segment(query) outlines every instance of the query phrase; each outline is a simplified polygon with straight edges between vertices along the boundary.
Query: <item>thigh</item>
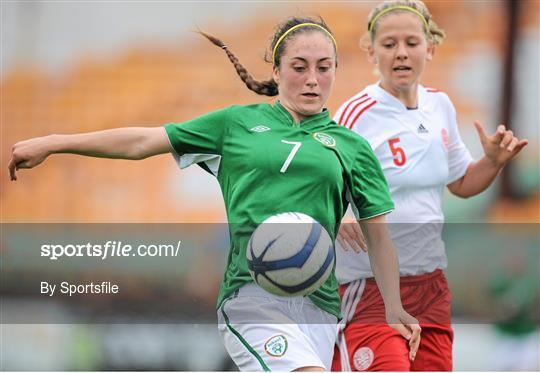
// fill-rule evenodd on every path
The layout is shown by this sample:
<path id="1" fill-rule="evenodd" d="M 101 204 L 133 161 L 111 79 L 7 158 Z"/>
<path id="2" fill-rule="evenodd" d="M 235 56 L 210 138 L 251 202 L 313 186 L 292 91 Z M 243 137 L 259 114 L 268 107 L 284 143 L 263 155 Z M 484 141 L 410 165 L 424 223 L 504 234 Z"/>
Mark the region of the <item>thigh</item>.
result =
<path id="1" fill-rule="evenodd" d="M 333 319 L 326 323 L 312 323 L 300 325 L 301 330 L 307 335 L 314 351 L 316 351 L 326 371 L 331 369 L 331 367 L 337 333 L 336 319 L 333 315 L 328 315 Z"/>
<path id="2" fill-rule="evenodd" d="M 441 273 L 429 282 L 418 287 L 424 295 L 421 306 L 423 311 L 419 314 L 413 315 L 419 319 L 422 330 L 422 338 L 419 349 L 412 367 L 416 371 L 451 371 L 453 367 L 452 347 L 453 345 L 453 330 L 450 323 L 451 317 L 451 294 L 445 276 Z"/>
<path id="3" fill-rule="evenodd" d="M 333 361 L 333 370 L 372 371 L 410 371 L 411 365 L 408 356 L 409 352 L 408 343 L 399 333 L 385 324 L 366 324 L 355 322 L 347 325 L 342 335 L 338 336 L 339 346 L 339 354 L 335 354 Z"/>
<path id="4" fill-rule="evenodd" d="M 299 307 L 295 307 L 295 319 L 303 333 L 307 336 L 313 348 L 317 353 L 322 362 L 325 369 L 329 370 L 331 366 L 337 334 L 337 317 L 319 309 L 309 298 L 305 298 L 300 302 Z"/>
<path id="5" fill-rule="evenodd" d="M 412 367 L 412 371 L 452 371 L 453 364 L 452 359 L 453 331 L 450 325 L 425 325 L 421 324 L 422 328 L 422 337 L 419 349 Z"/>
<path id="6" fill-rule="evenodd" d="M 335 354 L 333 361 L 333 369 L 340 366 L 341 370 L 364 371 L 410 371 L 410 362 L 408 358 L 409 351 L 407 341 L 396 331 L 388 326 L 386 322 L 384 303 L 376 284 L 368 281 L 362 291 L 362 284 L 354 296 L 345 302 L 352 305 L 353 309 L 343 313 L 348 315 L 348 321 L 345 328 L 338 336 L 339 354 Z M 352 311 L 354 317 L 349 317 Z"/>
<path id="7" fill-rule="evenodd" d="M 241 371 L 290 371 L 304 367 L 327 367 L 319 356 L 324 355 L 324 347 L 319 350 L 317 342 L 312 339 L 314 334 L 322 334 L 308 325 L 307 329 L 312 331 L 307 333 L 305 326 L 295 323 L 295 318 L 286 303 L 278 302 L 270 298 L 258 298 L 240 297 L 225 301 L 218 311 L 219 330 L 228 353 Z M 328 343 L 330 359 L 333 344 L 333 340 Z"/>

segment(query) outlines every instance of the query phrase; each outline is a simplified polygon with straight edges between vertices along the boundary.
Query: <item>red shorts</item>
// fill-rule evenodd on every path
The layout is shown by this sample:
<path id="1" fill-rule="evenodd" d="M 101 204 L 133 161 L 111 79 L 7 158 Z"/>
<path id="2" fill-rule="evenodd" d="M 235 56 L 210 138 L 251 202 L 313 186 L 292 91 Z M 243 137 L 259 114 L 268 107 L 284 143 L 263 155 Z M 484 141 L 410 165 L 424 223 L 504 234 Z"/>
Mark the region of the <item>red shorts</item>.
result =
<path id="1" fill-rule="evenodd" d="M 421 343 L 414 362 L 410 362 L 408 343 L 398 332 L 388 326 L 386 322 L 384 303 L 374 279 L 359 280 L 340 286 L 343 316 L 346 323 L 342 333 L 338 337 L 338 346 L 335 350 L 332 367 L 333 371 L 347 370 L 362 371 L 452 371 L 452 353 L 453 331 L 450 324 L 451 316 L 451 294 L 445 277 L 441 269 L 422 275 L 401 277 L 400 282 L 401 299 L 405 310 L 418 319 L 422 328 Z"/>

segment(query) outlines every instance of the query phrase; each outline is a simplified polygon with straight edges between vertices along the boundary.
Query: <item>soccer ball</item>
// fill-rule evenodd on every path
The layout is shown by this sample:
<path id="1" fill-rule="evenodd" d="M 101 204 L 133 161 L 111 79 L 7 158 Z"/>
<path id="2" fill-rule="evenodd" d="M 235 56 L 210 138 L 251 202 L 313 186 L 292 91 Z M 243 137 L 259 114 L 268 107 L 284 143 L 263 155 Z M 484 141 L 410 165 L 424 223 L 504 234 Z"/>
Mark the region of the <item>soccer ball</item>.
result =
<path id="1" fill-rule="evenodd" d="M 334 264 L 334 250 L 333 243 L 328 233 L 323 226 L 310 216 L 295 212 L 288 212 L 271 216 L 260 224 L 250 238 L 246 251 L 249 272 L 256 283 L 270 293 L 281 296 L 303 296 L 309 294 L 319 288 L 328 279 Z"/>

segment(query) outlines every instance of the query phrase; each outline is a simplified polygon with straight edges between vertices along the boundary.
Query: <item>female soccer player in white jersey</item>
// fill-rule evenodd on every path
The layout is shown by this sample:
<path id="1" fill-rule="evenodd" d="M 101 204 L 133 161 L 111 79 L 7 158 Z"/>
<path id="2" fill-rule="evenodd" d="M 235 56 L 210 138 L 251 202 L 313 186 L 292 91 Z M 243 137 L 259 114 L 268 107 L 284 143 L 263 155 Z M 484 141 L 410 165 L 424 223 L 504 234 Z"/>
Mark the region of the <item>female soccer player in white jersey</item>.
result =
<path id="1" fill-rule="evenodd" d="M 325 370 L 331 367 L 337 319 L 340 315 L 339 294 L 334 274 L 318 289 L 307 297 L 280 297 L 272 295 L 253 283 L 248 271 L 245 251 L 248 240 L 258 224 L 276 213 L 296 211 L 312 216 L 335 238 L 340 220 L 348 205 L 346 191 L 358 208 L 358 218 L 370 222 L 384 222 L 384 215 L 394 207 L 379 163 L 365 140 L 333 122 L 324 106 L 333 86 L 337 64 L 335 39 L 323 21 L 293 18 L 278 27 L 271 45 L 272 79 L 264 82 L 255 81 L 224 44 L 216 38 L 206 35 L 213 43 L 224 49 L 245 84 L 256 93 L 279 97 L 277 103 L 228 107 L 183 123 L 154 128 L 122 128 L 77 135 L 55 135 L 32 139 L 15 144 L 9 167 L 12 179 L 16 179 L 16 169 L 35 167 L 53 153 L 69 153 L 98 157 L 133 159 L 143 159 L 157 154 L 172 153 L 182 168 L 197 162 L 216 176 L 223 192 L 231 234 L 231 248 L 218 302 L 219 329 L 228 352 L 240 369 L 249 371 L 270 370 Z M 413 353 L 417 349 L 420 338 L 420 329 L 415 319 L 404 311 L 400 301 L 396 255 L 384 224 L 366 226 L 373 268 L 384 298 L 388 322 L 409 340 Z"/>
<path id="2" fill-rule="evenodd" d="M 408 0 L 383 2 L 369 14 L 368 31 L 363 40 L 370 61 L 375 64 L 380 73 L 380 81 L 367 87 L 347 101 L 339 108 L 334 118 L 339 124 L 356 132 L 368 140 L 380 162 L 388 182 L 396 209 L 388 215 L 389 229 L 399 256 L 401 295 L 405 309 L 419 319 L 422 330 L 422 341 L 414 362 L 408 358 L 409 351 L 401 336 L 384 324 L 385 314 L 382 300 L 373 280 L 367 255 L 361 252 L 337 250 L 337 276 L 341 286 L 343 319 L 338 340 L 339 352 L 334 355 L 333 370 L 351 370 L 396 371 L 421 370 L 436 371 L 452 369 L 452 348 L 453 334 L 450 323 L 451 295 L 442 271 L 447 264 L 441 233 L 443 218 L 441 201 L 445 185 L 456 195 L 464 198 L 479 194 L 490 185 L 503 166 L 527 144 L 527 140 L 519 140 L 501 124 L 494 135 L 487 135 L 481 122 L 475 123 L 486 156 L 475 162 L 460 139 L 454 108 L 447 95 L 437 90 L 420 85 L 419 81 L 428 61 L 432 59 L 434 47 L 442 41 L 444 34 L 434 22 L 426 6 L 420 1 Z M 341 227 L 339 240 L 344 246 L 358 250 L 363 246 L 361 232 L 356 225 L 348 224 Z"/>

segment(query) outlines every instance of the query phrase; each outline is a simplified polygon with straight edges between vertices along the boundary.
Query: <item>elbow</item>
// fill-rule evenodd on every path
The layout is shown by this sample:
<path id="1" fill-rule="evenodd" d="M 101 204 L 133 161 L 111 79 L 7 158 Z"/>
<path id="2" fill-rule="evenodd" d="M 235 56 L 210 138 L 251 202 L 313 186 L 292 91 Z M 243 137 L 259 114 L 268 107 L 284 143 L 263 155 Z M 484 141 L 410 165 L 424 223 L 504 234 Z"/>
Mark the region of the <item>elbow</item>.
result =
<path id="1" fill-rule="evenodd" d="M 451 191 L 453 195 L 457 196 L 458 197 L 463 199 L 467 199 L 475 195 L 475 193 L 473 193 L 466 191 L 458 190 L 456 191 Z"/>
<path id="2" fill-rule="evenodd" d="M 469 193 L 465 192 L 467 191 L 455 190 L 451 190 L 451 193 L 454 195 L 463 199 L 467 199 L 473 196 L 475 194 Z"/>
<path id="3" fill-rule="evenodd" d="M 149 147 L 144 141 L 140 141 L 139 143 L 131 146 L 130 148 L 126 153 L 126 158 L 130 160 L 142 160 L 147 158 L 153 155 L 150 151 Z"/>
<path id="4" fill-rule="evenodd" d="M 467 199 L 472 196 L 476 194 L 475 193 L 471 193 L 471 191 L 464 185 L 463 178 L 462 178 L 457 181 L 447 186 L 449 191 L 454 195 L 461 198 L 466 199 Z"/>
<path id="5" fill-rule="evenodd" d="M 141 149 L 138 147 L 133 147 L 133 149 L 131 149 L 124 154 L 125 156 L 124 158 L 128 160 L 142 160 L 148 158 L 148 154 L 143 150 L 145 149 Z"/>
<path id="6" fill-rule="evenodd" d="M 128 151 L 129 159 L 136 160 L 142 160 L 156 155 L 165 153 L 170 150 L 169 148 L 170 144 L 165 134 L 164 130 L 160 127 L 143 129 L 138 139 L 132 142 Z"/>
<path id="7" fill-rule="evenodd" d="M 461 198 L 466 199 L 477 195 L 483 191 L 483 189 L 479 189 L 472 185 L 466 185 L 460 184 L 458 185 L 449 186 L 449 188 L 450 192 L 454 195 Z"/>
<path id="8" fill-rule="evenodd" d="M 143 160 L 150 157 L 150 155 L 148 153 L 144 152 L 137 152 L 129 159 L 134 160 Z"/>

